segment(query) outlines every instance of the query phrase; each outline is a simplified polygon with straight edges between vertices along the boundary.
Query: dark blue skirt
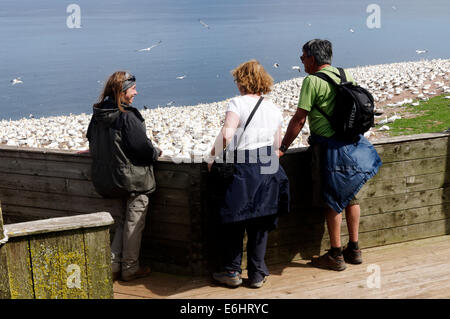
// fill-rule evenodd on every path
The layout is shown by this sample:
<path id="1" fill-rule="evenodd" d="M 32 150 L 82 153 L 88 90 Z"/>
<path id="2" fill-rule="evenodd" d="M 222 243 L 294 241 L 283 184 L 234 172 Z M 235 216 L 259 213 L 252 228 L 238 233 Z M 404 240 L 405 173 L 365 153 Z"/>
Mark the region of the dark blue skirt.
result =
<path id="1" fill-rule="evenodd" d="M 221 223 L 228 223 L 237 222 L 259 217 L 281 214 L 289 212 L 289 182 L 285 172 L 281 166 L 278 158 L 275 154 L 271 154 L 271 147 L 266 147 L 255 150 L 238 152 L 235 167 L 235 172 L 232 181 L 226 189 L 224 199 L 219 211 Z"/>

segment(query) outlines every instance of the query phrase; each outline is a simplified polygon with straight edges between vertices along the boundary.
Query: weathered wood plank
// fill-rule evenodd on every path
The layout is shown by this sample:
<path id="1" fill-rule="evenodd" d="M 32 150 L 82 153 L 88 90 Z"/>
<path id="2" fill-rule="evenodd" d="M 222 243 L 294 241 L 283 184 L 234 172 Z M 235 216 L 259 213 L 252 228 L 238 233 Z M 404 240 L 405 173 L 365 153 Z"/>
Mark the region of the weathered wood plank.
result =
<path id="1" fill-rule="evenodd" d="M 50 218 L 61 217 L 74 216 L 80 214 L 79 212 L 73 212 L 63 211 L 56 209 L 38 208 L 22 206 L 10 205 L 4 204 L 4 210 L 6 213 L 4 217 L 6 224 L 10 224 L 30 221 Z"/>
<path id="2" fill-rule="evenodd" d="M 187 172 L 182 172 L 171 170 L 159 170 L 155 172 L 156 183 L 157 187 L 167 188 L 186 189 L 196 184 L 200 184 L 200 176 L 197 174 L 191 174 Z"/>
<path id="3" fill-rule="evenodd" d="M 446 171 L 448 172 L 443 173 L 439 173 L 426 175 L 414 176 L 408 176 L 406 179 L 406 192 L 412 192 L 423 191 L 429 189 L 437 188 L 441 187 L 444 188 L 450 186 L 450 170 Z"/>
<path id="4" fill-rule="evenodd" d="M 171 223 L 175 223 L 183 225 L 191 225 L 191 218 L 189 209 L 185 207 L 175 206 L 163 206 L 158 204 L 154 204 L 150 203 L 148 213 L 151 218 L 151 223 L 162 222 Z"/>
<path id="5" fill-rule="evenodd" d="M 448 145 L 448 134 L 442 137 L 420 140 L 405 141 L 405 140 L 394 143 L 383 143 L 385 144 L 374 143 L 375 148 L 380 156 L 383 162 L 384 163 L 414 159 L 427 157 L 441 156 L 445 156 L 449 154 Z"/>
<path id="6" fill-rule="evenodd" d="M 11 297 L 9 282 L 8 273 L 7 261 L 6 246 L 1 244 L 0 245 L 0 299 L 10 299 Z M 1 202 L 0 200 L 0 240 L 4 238 L 3 233 L 3 220 Z"/>
<path id="7" fill-rule="evenodd" d="M 38 159 L 53 161 L 57 161 L 79 163 L 91 163 L 92 160 L 89 154 L 79 154 L 73 151 L 55 150 L 34 148 L 22 147 L 13 147 L 4 145 L 0 145 L 0 157 Z"/>
<path id="8" fill-rule="evenodd" d="M 368 215 L 361 216 L 360 221 L 359 234 L 389 228 L 393 228 L 410 225 L 450 219 L 450 202 L 444 204 L 410 209 L 380 214 Z M 272 232 L 268 246 L 280 246 L 306 240 L 316 241 L 316 239 L 325 239 L 329 238 L 325 222 L 314 224 L 305 224 L 301 220 L 292 222 L 289 227 L 278 228 Z M 343 220 L 341 230 L 341 235 L 344 236 L 348 235 L 348 231 L 345 217 Z"/>
<path id="9" fill-rule="evenodd" d="M 144 231 L 143 238 L 154 238 L 179 241 L 183 241 L 188 242 L 192 241 L 192 234 L 190 225 L 186 225 L 171 223 L 161 222 L 156 223 L 150 223 L 150 225 L 146 225 L 146 231 Z"/>
<path id="10" fill-rule="evenodd" d="M 166 189 L 157 187 L 156 191 L 152 194 L 150 200 L 152 200 L 163 206 L 174 206 L 189 207 L 190 197 L 189 199 L 189 194 L 187 190 L 175 189 Z"/>
<path id="11" fill-rule="evenodd" d="M 86 260 L 88 295 L 90 299 L 104 299 L 113 298 L 113 289 L 111 263 L 111 259 L 109 231 L 107 227 L 100 227 L 100 228 L 85 230 L 84 235 L 85 252 Z M 105 245 L 98 244 L 103 242 Z"/>
<path id="12" fill-rule="evenodd" d="M 114 221 L 110 214 L 105 212 L 98 213 L 92 213 L 90 214 L 73 216 L 27 222 L 7 225 L 4 226 L 10 238 L 22 236 L 28 236 L 47 233 L 81 229 L 96 227 L 100 227 L 112 225 Z"/>
<path id="13" fill-rule="evenodd" d="M 29 175 L 0 173 L 0 188 L 13 189 L 25 191 L 35 191 L 58 194 L 69 194 L 72 196 L 102 198 L 96 191 L 91 181 L 67 178 Z"/>
<path id="14" fill-rule="evenodd" d="M 30 238 L 31 261 L 32 265 L 35 294 L 35 298 L 40 299 L 57 299 L 88 298 L 87 289 L 87 277 L 85 265 L 86 261 L 83 234 L 83 230 L 79 229 L 65 232 L 35 235 Z"/>
<path id="15" fill-rule="evenodd" d="M 360 201 L 361 209 L 361 216 L 366 215 L 397 211 L 442 204 L 450 202 L 450 187 L 441 188 L 414 192 L 410 192 L 403 194 L 397 194 L 375 198 L 366 198 Z"/>
<path id="16" fill-rule="evenodd" d="M 3 227 L 4 223 L 3 220 L 2 207 L 2 203 L 0 200 L 0 240 L 3 239 Z"/>
<path id="17" fill-rule="evenodd" d="M 90 180 L 90 165 L 86 165 L 85 163 L 78 163 L 53 161 L 47 160 L 39 160 L 23 158 L 12 158 L 4 157 L 0 162 L 0 172 L 7 173 L 15 172 L 20 174 L 36 176 L 45 176 L 65 178 L 73 179 Z"/>
<path id="18" fill-rule="evenodd" d="M 447 139 L 450 137 L 450 133 L 446 132 L 438 132 L 436 133 L 426 133 L 410 135 L 406 135 L 390 137 L 382 138 L 378 140 L 373 143 L 374 145 L 385 144 L 392 144 L 408 142 L 415 142 L 425 140 L 435 139 L 439 139 L 442 138 Z"/>
<path id="19" fill-rule="evenodd" d="M 11 299 L 11 294 L 9 282 L 8 267 L 6 250 L 6 246 L 4 245 L 0 245 L 0 299 Z"/>
<path id="20" fill-rule="evenodd" d="M 450 186 L 450 171 L 448 172 L 443 172 L 421 175 L 415 175 L 401 176 L 383 179 L 373 179 L 368 181 L 359 192 L 357 196 L 359 199 L 380 197 L 411 192 L 415 192 L 428 190 Z"/>
<path id="21" fill-rule="evenodd" d="M 19 238 L 11 238 L 6 246 L 10 286 L 12 299 L 34 299 L 33 282 L 31 268 L 31 264 L 28 238 L 24 237 Z"/>
<path id="22" fill-rule="evenodd" d="M 151 263 L 152 265 L 157 262 L 178 265 L 190 269 L 190 265 L 192 253 L 192 247 L 191 243 L 173 240 L 167 240 L 159 238 L 154 238 L 151 240 L 143 241 L 141 249 L 141 259 L 145 262 Z M 164 271 L 164 268 L 160 268 L 161 271 Z M 166 252 L 170 252 L 169 254 Z"/>
<path id="23" fill-rule="evenodd" d="M 38 208 L 47 208 L 53 210 L 57 210 L 70 212 L 87 213 L 94 211 L 106 211 L 113 215 L 121 214 L 123 205 L 122 200 L 107 200 L 100 198 L 79 197 L 68 194 L 54 194 L 42 192 L 28 191 L 23 191 L 12 189 L 0 189 L 0 193 L 6 205 L 24 206 Z"/>
<path id="24" fill-rule="evenodd" d="M 443 173 L 448 170 L 447 162 L 448 164 L 450 161 L 450 156 L 435 156 L 437 157 L 424 158 L 387 163 L 382 165 L 379 171 L 372 179 L 377 182 L 398 177 L 411 176 L 430 174 L 442 172 Z"/>

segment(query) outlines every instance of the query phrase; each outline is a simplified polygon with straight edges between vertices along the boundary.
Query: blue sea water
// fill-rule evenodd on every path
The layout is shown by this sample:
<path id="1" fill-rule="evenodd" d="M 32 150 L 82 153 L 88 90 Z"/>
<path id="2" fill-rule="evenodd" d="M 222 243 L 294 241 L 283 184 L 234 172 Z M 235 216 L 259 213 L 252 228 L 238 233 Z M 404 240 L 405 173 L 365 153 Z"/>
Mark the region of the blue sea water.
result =
<path id="1" fill-rule="evenodd" d="M 174 105 L 192 105 L 222 100 L 238 94 L 230 73 L 233 68 L 246 60 L 255 58 L 261 62 L 277 82 L 306 75 L 291 68 L 296 65 L 302 66 L 299 57 L 303 43 L 313 38 L 324 38 L 332 41 L 334 53 L 333 65 L 349 67 L 386 63 L 450 57 L 448 37 L 450 29 L 450 3 L 446 0 L 373 0 L 369 1 L 351 0 L 322 0 L 310 1 L 288 0 L 140 0 L 129 1 L 109 0 L 0 0 L 0 119 L 18 119 L 32 114 L 36 117 L 69 114 L 90 113 L 107 77 L 116 70 L 125 69 L 136 75 L 138 95 L 133 102 L 137 108 L 162 106 L 172 101 Z M 66 21 L 73 12 L 66 10 L 70 4 L 79 5 L 81 28 L 69 28 Z M 366 12 L 369 4 L 376 4 L 380 9 L 380 28 L 368 28 L 367 21 L 373 12 Z M 160 45 L 149 51 L 139 52 L 135 50 L 149 47 L 161 40 Z M 21 77 L 22 84 L 11 85 L 10 80 Z M 200 24 L 199 19 L 209 25 L 209 29 Z M 416 49 L 428 51 L 418 56 Z M 273 63 L 278 63 L 280 68 L 274 68 Z M 186 74 L 183 80 L 175 79 Z"/>

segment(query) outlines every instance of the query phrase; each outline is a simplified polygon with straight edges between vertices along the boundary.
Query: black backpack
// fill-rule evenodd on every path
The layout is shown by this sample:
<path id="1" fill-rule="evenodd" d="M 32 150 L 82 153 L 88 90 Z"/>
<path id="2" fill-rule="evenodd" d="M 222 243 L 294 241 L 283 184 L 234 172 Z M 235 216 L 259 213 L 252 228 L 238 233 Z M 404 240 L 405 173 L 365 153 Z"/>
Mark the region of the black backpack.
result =
<path id="1" fill-rule="evenodd" d="M 336 133 L 335 137 L 341 140 L 349 141 L 353 142 L 359 139 L 359 134 L 363 134 L 374 126 L 374 99 L 370 92 L 363 88 L 350 82 L 348 82 L 343 68 L 339 68 L 341 82 L 338 84 L 326 74 L 321 72 L 317 72 L 313 75 L 322 79 L 333 85 L 336 89 L 336 102 L 332 115 L 327 115 L 321 108 L 315 107 L 330 123 L 332 128 Z"/>

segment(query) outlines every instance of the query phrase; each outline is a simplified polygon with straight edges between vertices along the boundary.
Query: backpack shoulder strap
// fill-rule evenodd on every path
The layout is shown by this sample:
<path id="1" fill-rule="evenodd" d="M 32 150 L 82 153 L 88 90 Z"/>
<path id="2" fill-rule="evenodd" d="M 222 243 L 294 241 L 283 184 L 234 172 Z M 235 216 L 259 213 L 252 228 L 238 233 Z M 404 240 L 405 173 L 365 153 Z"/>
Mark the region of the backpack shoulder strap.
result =
<path id="1" fill-rule="evenodd" d="M 314 73 L 313 76 L 315 76 L 333 85 L 333 86 L 337 86 L 338 85 L 329 75 L 319 71 L 319 72 Z"/>
<path id="2" fill-rule="evenodd" d="M 338 69 L 340 74 L 341 83 L 343 83 L 347 82 L 346 74 L 345 73 L 344 69 L 339 67 Z"/>

